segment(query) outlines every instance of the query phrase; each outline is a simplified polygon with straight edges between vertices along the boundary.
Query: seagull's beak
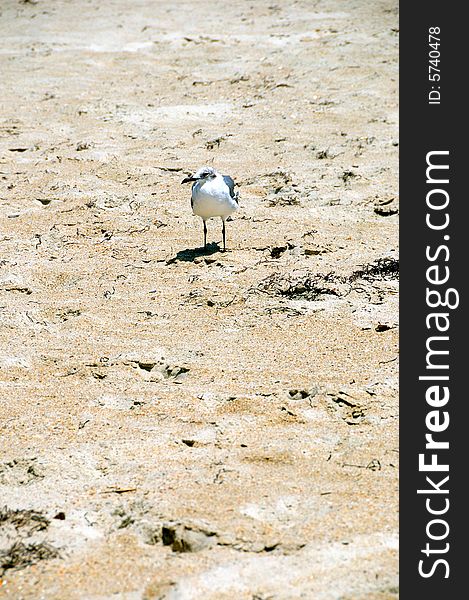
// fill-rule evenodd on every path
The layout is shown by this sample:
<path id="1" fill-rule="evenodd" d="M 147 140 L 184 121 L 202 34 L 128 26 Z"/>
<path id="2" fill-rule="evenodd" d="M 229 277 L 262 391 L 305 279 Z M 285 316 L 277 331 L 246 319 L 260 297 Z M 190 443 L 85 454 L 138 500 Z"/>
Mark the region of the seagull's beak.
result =
<path id="1" fill-rule="evenodd" d="M 183 184 L 195 181 L 198 179 L 190 175 L 190 177 L 189 177 L 184 178 L 181 182 L 181 184 Z"/>

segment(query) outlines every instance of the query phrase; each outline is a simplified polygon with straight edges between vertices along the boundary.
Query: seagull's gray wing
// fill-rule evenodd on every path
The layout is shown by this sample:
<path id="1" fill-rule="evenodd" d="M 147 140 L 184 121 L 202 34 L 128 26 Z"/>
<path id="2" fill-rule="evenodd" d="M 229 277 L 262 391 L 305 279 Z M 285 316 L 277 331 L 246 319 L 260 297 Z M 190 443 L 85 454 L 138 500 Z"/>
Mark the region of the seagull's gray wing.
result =
<path id="1" fill-rule="evenodd" d="M 194 188 L 197 182 L 196 180 L 192 185 L 191 190 L 191 208 L 193 209 L 194 200 L 193 198 Z"/>
<path id="2" fill-rule="evenodd" d="M 237 203 L 238 199 L 238 193 L 234 191 L 235 184 L 234 180 L 229 176 L 227 175 L 223 175 L 224 183 L 228 186 L 230 193 L 231 198 L 235 200 Z"/>

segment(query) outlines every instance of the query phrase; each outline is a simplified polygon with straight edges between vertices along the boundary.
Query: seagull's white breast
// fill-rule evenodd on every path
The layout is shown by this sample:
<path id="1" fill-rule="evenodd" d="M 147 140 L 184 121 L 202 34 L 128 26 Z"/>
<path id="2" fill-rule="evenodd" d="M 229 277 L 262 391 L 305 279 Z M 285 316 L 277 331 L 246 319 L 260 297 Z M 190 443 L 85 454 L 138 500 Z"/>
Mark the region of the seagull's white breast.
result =
<path id="1" fill-rule="evenodd" d="M 231 197 L 229 190 L 221 175 L 217 174 L 216 177 L 210 180 L 197 181 L 192 190 L 192 206 L 194 215 L 207 219 L 214 217 L 221 217 L 223 218 L 228 216 L 238 209 L 238 203 Z"/>

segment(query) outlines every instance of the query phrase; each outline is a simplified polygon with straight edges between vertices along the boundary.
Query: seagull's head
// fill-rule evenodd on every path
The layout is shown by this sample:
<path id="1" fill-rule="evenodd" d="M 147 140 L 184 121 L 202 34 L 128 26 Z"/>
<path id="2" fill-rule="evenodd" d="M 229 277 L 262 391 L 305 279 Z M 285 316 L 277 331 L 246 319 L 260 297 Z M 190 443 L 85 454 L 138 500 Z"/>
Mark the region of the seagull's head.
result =
<path id="1" fill-rule="evenodd" d="M 215 178 L 217 174 L 216 170 L 211 167 L 205 166 L 198 169 L 192 176 L 184 178 L 181 183 L 183 184 L 185 183 L 199 181 L 208 181 Z"/>

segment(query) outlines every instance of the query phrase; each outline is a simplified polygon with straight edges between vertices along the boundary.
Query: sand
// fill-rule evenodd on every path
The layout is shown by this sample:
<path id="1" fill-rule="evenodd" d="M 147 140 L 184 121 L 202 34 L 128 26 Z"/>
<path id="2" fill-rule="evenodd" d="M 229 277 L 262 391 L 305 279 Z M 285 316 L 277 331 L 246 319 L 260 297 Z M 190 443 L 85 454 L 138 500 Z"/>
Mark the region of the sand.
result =
<path id="1" fill-rule="evenodd" d="M 0 597 L 16 599 L 235 600 L 385 600 L 398 597 L 398 222 L 397 3 L 358 0 L 217 2 L 5 0 L 0 4 L 0 241 L 0 446 Z M 202 250 L 202 221 L 190 213 L 190 188 L 180 181 L 205 163 L 233 177 L 238 185 L 241 206 L 227 225 L 228 252 L 221 253 L 221 221 L 209 221 L 209 248 Z"/>

